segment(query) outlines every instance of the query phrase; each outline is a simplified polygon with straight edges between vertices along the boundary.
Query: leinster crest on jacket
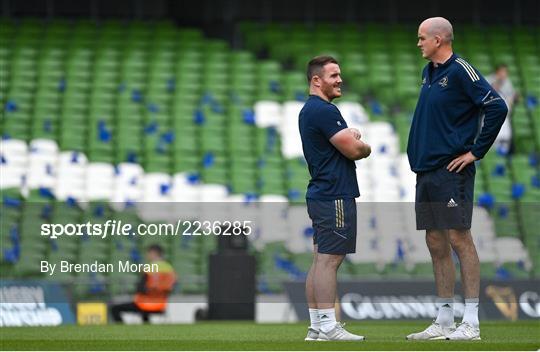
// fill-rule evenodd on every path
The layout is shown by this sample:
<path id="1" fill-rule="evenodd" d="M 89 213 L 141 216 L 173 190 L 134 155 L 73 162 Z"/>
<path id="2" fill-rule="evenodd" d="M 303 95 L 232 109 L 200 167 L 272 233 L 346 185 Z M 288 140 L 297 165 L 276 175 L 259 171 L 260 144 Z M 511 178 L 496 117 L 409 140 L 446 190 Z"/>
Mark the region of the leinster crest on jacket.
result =
<path id="1" fill-rule="evenodd" d="M 446 76 L 444 77 L 437 83 L 443 88 L 447 87 L 448 83 L 448 77 Z"/>

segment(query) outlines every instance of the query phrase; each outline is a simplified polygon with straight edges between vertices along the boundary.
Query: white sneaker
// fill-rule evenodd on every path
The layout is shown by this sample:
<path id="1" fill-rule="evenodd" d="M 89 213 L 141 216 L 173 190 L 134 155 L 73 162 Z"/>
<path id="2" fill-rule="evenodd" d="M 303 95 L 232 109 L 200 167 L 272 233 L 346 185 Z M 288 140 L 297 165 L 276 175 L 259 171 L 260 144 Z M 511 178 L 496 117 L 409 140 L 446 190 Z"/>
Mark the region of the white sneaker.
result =
<path id="1" fill-rule="evenodd" d="M 351 333 L 344 329 L 344 324 L 337 322 L 333 329 L 326 333 L 321 330 L 319 333 L 318 341 L 361 341 L 365 340 L 364 336 L 356 335 Z"/>
<path id="2" fill-rule="evenodd" d="M 434 321 L 434 322 L 423 331 L 416 333 L 409 334 L 406 338 L 406 340 L 443 340 L 456 329 L 455 324 L 449 327 L 444 327 Z"/>
<path id="3" fill-rule="evenodd" d="M 314 329 L 310 327 L 308 329 L 307 335 L 305 339 L 305 341 L 317 341 L 319 337 L 320 332 L 319 331 Z"/>
<path id="4" fill-rule="evenodd" d="M 467 322 L 462 322 L 457 328 L 457 329 L 446 337 L 446 340 L 459 340 L 464 341 L 481 340 L 480 333 L 480 329 L 477 327 L 475 327 Z"/>

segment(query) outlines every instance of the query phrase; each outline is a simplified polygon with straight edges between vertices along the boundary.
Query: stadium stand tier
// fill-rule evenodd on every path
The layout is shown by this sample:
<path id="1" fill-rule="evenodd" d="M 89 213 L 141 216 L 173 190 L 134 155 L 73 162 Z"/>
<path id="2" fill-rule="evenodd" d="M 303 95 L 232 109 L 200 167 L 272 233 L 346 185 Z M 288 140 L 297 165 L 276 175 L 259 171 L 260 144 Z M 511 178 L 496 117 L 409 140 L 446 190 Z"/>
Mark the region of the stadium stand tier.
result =
<path id="1" fill-rule="evenodd" d="M 360 188 L 358 252 L 345 261 L 342 278 L 429 277 L 433 274 L 423 235 L 414 228 L 414 179 L 405 154 L 408 131 L 416 102 L 424 60 L 416 49 L 416 25 L 346 24 L 320 24 L 313 28 L 300 23 L 276 24 L 238 23 L 242 43 L 233 49 L 227 41 L 206 36 L 200 29 L 178 27 L 168 22 L 61 20 L 0 20 L 1 174 L 2 203 L 0 240 L 2 277 L 48 278 L 39 272 L 39 260 L 108 261 L 126 259 L 141 261 L 144 248 L 155 240 L 166 247 L 166 254 L 181 278 L 178 290 L 187 294 L 206 291 L 209 254 L 216 250 L 216 239 L 201 236 L 155 237 L 133 236 L 104 241 L 90 237 L 53 239 L 39 235 L 42 223 L 103 223 L 111 219 L 133 224 L 168 221 L 161 213 L 164 205 L 199 204 L 206 202 L 247 204 L 244 210 L 258 220 L 257 235 L 250 238 L 250 251 L 256 255 L 259 292 L 281 292 L 283 280 L 303 279 L 311 261 L 311 222 L 302 206 L 309 177 L 298 132 L 297 117 L 308 92 L 303 67 L 311 57 L 324 53 L 335 55 L 340 62 L 345 83 L 343 98 L 336 102 L 349 125 L 359 128 L 374 150 L 370 158 L 356 163 Z M 473 230 L 482 263 L 482 276 L 502 279 L 540 277 L 540 28 L 461 25 L 456 33 L 456 49 L 486 76 L 496 63 L 505 62 L 520 96 L 511 116 L 514 146 L 511 155 L 494 148 L 477 165 Z M 60 278 L 74 284 L 78 296 L 133 292 L 136 275 L 67 274 Z M 186 216 L 170 210 L 171 219 Z M 155 205 L 155 209 L 142 209 L 146 203 Z"/>

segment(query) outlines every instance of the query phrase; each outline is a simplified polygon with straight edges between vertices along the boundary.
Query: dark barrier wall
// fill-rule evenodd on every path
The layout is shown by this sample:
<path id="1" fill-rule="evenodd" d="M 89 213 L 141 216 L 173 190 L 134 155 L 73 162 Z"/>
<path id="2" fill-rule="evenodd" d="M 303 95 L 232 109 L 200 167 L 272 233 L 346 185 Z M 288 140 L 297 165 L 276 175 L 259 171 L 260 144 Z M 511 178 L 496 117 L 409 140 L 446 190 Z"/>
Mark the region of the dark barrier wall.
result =
<path id="1" fill-rule="evenodd" d="M 436 303 L 435 284 L 431 281 L 384 281 L 342 282 L 338 284 L 339 306 L 343 320 L 430 319 L 436 316 Z M 540 293 L 538 280 L 524 280 L 504 281 L 482 280 L 480 291 L 480 301 L 479 312 L 481 319 L 502 319 L 514 321 L 525 319 L 540 319 Z M 291 282 L 285 284 L 286 290 L 290 300 L 300 320 L 309 320 L 307 305 L 304 296 L 304 282 Z M 459 282 L 456 288 L 454 311 L 457 318 L 463 317 L 464 305 Z"/>
<path id="2" fill-rule="evenodd" d="M 100 18 L 117 17 L 135 19 L 162 19 L 171 18 L 182 24 L 202 25 L 221 24 L 230 24 L 240 20 L 279 21 L 352 21 L 357 22 L 374 21 L 391 23 L 396 22 L 409 22 L 416 23 L 426 17 L 442 15 L 454 22 L 462 22 L 480 24 L 540 24 L 540 0 L 517 0 L 513 1 L 503 0 L 415 0 L 411 1 L 395 0 L 344 0 L 337 2 L 318 0 L 200 0 L 196 1 L 176 0 L 0 0 L 2 14 L 11 16 L 66 17 L 85 17 Z"/>

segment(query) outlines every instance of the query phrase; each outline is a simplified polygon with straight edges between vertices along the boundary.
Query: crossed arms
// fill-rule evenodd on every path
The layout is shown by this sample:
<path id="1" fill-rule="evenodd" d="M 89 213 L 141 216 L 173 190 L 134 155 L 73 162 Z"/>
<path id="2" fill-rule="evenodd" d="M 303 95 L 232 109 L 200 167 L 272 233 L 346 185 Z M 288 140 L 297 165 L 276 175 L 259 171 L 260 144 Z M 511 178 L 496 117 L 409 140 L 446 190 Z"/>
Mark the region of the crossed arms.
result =
<path id="1" fill-rule="evenodd" d="M 357 129 L 353 128 L 348 128 L 342 130 L 338 132 L 330 138 L 330 141 L 338 151 L 342 153 L 346 157 L 351 160 L 359 160 L 365 158 L 369 156 L 371 152 L 371 147 L 366 143 L 361 140 L 361 134 Z"/>

